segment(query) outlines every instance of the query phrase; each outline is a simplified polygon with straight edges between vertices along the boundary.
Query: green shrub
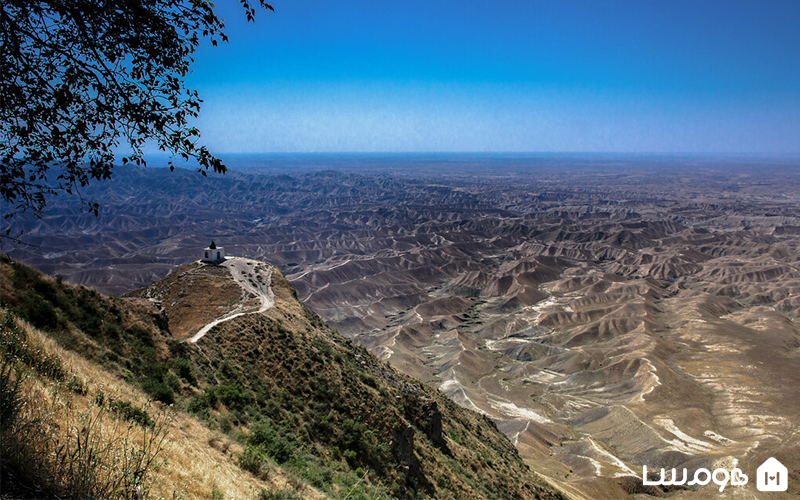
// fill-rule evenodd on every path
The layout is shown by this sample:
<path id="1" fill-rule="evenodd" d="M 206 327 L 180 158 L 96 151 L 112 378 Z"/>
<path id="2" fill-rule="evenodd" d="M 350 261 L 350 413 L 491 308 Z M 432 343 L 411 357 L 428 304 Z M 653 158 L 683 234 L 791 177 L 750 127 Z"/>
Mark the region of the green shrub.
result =
<path id="1" fill-rule="evenodd" d="M 224 378 L 228 380 L 236 380 L 240 378 L 239 372 L 226 361 L 223 361 L 220 366 L 220 375 Z"/>
<path id="2" fill-rule="evenodd" d="M 302 461 L 292 465 L 292 468 L 298 472 L 309 484 L 319 489 L 329 489 L 334 479 L 334 472 L 331 468 L 327 466 L 314 456 L 306 456 Z"/>
<path id="3" fill-rule="evenodd" d="M 365 384 L 373 388 L 377 389 L 378 387 L 378 383 L 375 377 L 372 376 L 366 373 L 364 373 L 360 375 L 360 377 L 361 381 Z"/>
<path id="4" fill-rule="evenodd" d="M 218 418 L 217 422 L 220 430 L 224 433 L 229 433 L 232 431 L 234 423 L 231 414 L 223 414 Z"/>
<path id="5" fill-rule="evenodd" d="M 249 472 L 260 478 L 262 465 L 266 462 L 266 458 L 262 450 L 257 447 L 248 444 L 245 448 L 244 452 L 238 455 L 237 460 L 239 467 Z"/>
<path id="6" fill-rule="evenodd" d="M 341 432 L 339 439 L 339 446 L 344 450 L 351 450 L 355 452 L 364 451 L 365 446 L 364 439 L 364 434 L 367 430 L 363 423 L 359 423 L 349 418 L 343 421 L 340 428 Z"/>
<path id="7" fill-rule="evenodd" d="M 301 497 L 295 491 L 283 489 L 270 491 L 262 489 L 257 496 L 257 500 L 301 500 Z"/>
<path id="8" fill-rule="evenodd" d="M 226 384 L 215 387 L 214 392 L 218 399 L 228 408 L 232 410 L 242 411 L 246 409 L 246 407 L 252 404 L 252 397 L 244 391 L 241 385 L 237 384 Z"/>
<path id="9" fill-rule="evenodd" d="M 41 275 L 33 269 L 20 263 L 15 262 L 13 265 L 14 273 L 13 286 L 19 290 L 25 290 L 30 288 L 31 284 L 35 283 L 41 280 Z"/>
<path id="10" fill-rule="evenodd" d="M 187 411 L 207 421 L 210 416 L 209 409 L 209 403 L 207 395 L 204 392 L 193 397 L 189 402 L 187 406 Z"/>
<path id="11" fill-rule="evenodd" d="M 125 330 L 126 335 L 130 337 L 135 340 L 139 340 L 144 345 L 152 347 L 154 346 L 154 344 L 151 332 L 147 329 L 139 325 L 132 325 Z"/>
<path id="12" fill-rule="evenodd" d="M 142 389 L 155 400 L 159 401 L 165 404 L 170 405 L 175 402 L 175 398 L 173 390 L 167 385 L 163 381 L 151 379 L 147 379 L 141 383 Z"/>
<path id="13" fill-rule="evenodd" d="M 183 379 L 188 383 L 192 385 L 196 385 L 197 381 L 196 376 L 193 370 L 191 365 L 187 359 L 183 358 L 176 358 L 172 363 L 172 367 L 176 374 Z"/>
<path id="14" fill-rule="evenodd" d="M 281 429 L 276 428 L 270 419 L 265 418 L 253 424 L 250 435 L 248 438 L 248 444 L 254 447 L 261 449 L 268 455 L 281 464 L 286 463 L 294 457 L 296 450 L 301 447 L 294 435 L 285 432 Z"/>
<path id="15" fill-rule="evenodd" d="M 147 374 L 161 378 L 164 367 L 156 361 L 157 359 L 156 349 L 151 345 L 149 345 L 138 339 L 136 339 L 131 343 L 135 356 L 137 356 L 142 364 L 141 372 Z"/>
<path id="16" fill-rule="evenodd" d="M 97 339 L 101 337 L 102 331 L 102 319 L 94 313 L 93 315 L 88 315 L 84 317 L 82 321 L 79 322 L 77 326 L 85 333 L 93 338 Z"/>
<path id="17" fill-rule="evenodd" d="M 122 419 L 137 423 L 144 427 L 153 427 L 154 423 L 147 412 L 127 401 L 121 400 L 117 400 L 109 403 L 109 409 L 117 414 Z"/>
<path id="18" fill-rule="evenodd" d="M 175 392 L 179 392 L 181 385 L 179 378 L 175 374 L 171 372 L 168 372 L 164 374 L 163 382 Z"/>
<path id="19" fill-rule="evenodd" d="M 24 317 L 28 321 L 36 327 L 45 330 L 54 330 L 58 325 L 58 316 L 56 310 L 50 302 L 44 301 L 34 296 L 27 296 L 20 307 Z"/>
<path id="20" fill-rule="evenodd" d="M 190 349 L 186 343 L 178 341 L 173 339 L 168 339 L 168 345 L 169 351 L 171 356 L 177 358 L 184 358 L 189 356 Z"/>
<path id="21" fill-rule="evenodd" d="M 203 394 L 207 402 L 209 407 L 215 407 L 219 404 L 219 400 L 215 391 L 214 387 L 205 387 Z"/>
<path id="22" fill-rule="evenodd" d="M 56 286 L 48 281 L 42 279 L 38 279 L 35 283 L 33 287 L 34 291 L 38 294 L 44 299 L 52 304 L 58 304 L 58 292 Z"/>
<path id="23" fill-rule="evenodd" d="M 116 340 L 120 338 L 120 330 L 117 324 L 112 322 L 108 322 L 103 325 L 103 335 L 105 339 L 110 340 Z"/>

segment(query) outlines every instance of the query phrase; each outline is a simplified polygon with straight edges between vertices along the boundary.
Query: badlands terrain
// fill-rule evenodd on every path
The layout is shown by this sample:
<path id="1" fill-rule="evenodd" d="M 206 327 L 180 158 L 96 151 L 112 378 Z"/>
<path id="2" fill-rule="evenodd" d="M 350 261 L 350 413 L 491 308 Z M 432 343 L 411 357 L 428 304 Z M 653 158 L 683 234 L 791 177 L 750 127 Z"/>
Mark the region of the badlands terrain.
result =
<path id="1" fill-rule="evenodd" d="M 298 298 L 335 328 L 402 371 L 440 389 L 455 402 L 491 417 L 533 469 L 574 498 L 611 498 L 663 493 L 641 485 L 641 468 L 740 468 L 752 479 L 747 487 L 682 489 L 668 493 L 676 497 L 793 498 L 800 492 L 800 332 L 796 323 L 800 299 L 800 167 L 787 159 L 579 156 L 315 157 L 236 160 L 227 176 L 204 179 L 192 171 L 119 167 L 114 180 L 88 188 L 82 195 L 104 206 L 99 218 L 81 212 L 67 200 L 54 200 L 45 218 L 15 220 L 12 232 L 23 231 L 24 246 L 4 241 L 0 250 L 49 274 L 117 295 L 149 284 L 194 259 L 212 238 L 230 254 L 278 265 L 297 291 Z M 755 468 L 772 455 L 790 470 L 789 493 L 769 497 L 755 491 Z"/>

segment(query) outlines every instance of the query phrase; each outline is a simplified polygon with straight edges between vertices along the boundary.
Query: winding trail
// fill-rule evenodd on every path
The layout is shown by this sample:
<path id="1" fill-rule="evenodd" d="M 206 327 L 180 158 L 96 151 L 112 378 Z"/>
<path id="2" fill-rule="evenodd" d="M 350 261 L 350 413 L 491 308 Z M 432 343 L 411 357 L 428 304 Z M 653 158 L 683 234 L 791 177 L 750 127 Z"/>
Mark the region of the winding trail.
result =
<path id="1" fill-rule="evenodd" d="M 229 313 L 211 322 L 205 326 L 189 339 L 189 343 L 195 343 L 207 333 L 216 325 L 246 314 L 257 313 L 262 313 L 274 305 L 274 296 L 271 286 L 272 268 L 262 262 L 238 257 L 229 257 L 221 265 L 229 270 L 233 279 L 242 289 L 242 303 L 235 309 Z M 259 299 L 260 305 L 257 309 L 252 307 L 245 308 L 244 304 L 248 298 L 248 294 L 253 294 Z"/>

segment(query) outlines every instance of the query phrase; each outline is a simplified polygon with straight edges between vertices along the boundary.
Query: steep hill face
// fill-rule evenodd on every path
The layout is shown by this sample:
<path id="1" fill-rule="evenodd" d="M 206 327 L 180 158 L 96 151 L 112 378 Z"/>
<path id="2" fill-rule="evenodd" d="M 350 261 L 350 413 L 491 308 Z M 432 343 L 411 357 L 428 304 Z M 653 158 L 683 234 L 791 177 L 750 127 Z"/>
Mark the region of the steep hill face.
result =
<path id="1" fill-rule="evenodd" d="M 254 261 L 232 259 L 222 266 L 193 263 L 127 298 L 115 299 L 44 277 L 22 265 L 6 259 L 2 264 L 2 303 L 14 314 L 33 323 L 62 345 L 100 363 L 106 371 L 142 388 L 152 397 L 186 410 L 239 443 L 241 452 L 233 454 L 233 460 L 257 481 L 265 481 L 283 470 L 298 483 L 296 491 L 333 497 L 466 498 L 559 498 L 523 462 L 514 447 L 490 420 L 454 404 L 442 394 L 402 374 L 326 327 L 319 317 L 297 301 L 293 287 L 276 268 Z M 223 318 L 194 342 L 190 339 L 207 324 Z M 272 298 L 266 304 L 255 290 Z"/>
<path id="2" fill-rule="evenodd" d="M 54 498 L 138 498 L 269 498 L 273 495 L 297 493 L 294 498 L 324 498 L 321 492 L 306 484 L 289 485 L 294 480 L 288 471 L 277 467 L 271 469 L 271 477 L 257 477 L 237 465 L 237 458 L 244 450 L 240 444 L 181 410 L 156 402 L 128 380 L 57 344 L 49 332 L 43 332 L 4 308 L 0 308 L 0 422 L 0 498 Z"/>

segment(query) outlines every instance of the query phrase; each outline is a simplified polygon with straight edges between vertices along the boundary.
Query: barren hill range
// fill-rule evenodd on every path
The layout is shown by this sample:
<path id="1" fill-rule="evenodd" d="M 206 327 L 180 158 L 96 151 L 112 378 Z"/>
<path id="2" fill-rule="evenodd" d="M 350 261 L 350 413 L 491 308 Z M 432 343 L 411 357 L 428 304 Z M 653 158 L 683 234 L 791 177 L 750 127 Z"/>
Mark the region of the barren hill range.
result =
<path id="1" fill-rule="evenodd" d="M 641 468 L 741 468 L 752 479 L 746 487 L 727 487 L 724 497 L 795 498 L 800 492 L 800 331 L 796 323 L 800 298 L 800 163 L 785 159 L 653 157 L 426 157 L 313 157 L 241 163 L 246 168 L 221 178 L 203 179 L 192 172 L 119 168 L 116 180 L 89 189 L 83 196 L 101 202 L 105 212 L 97 219 L 55 202 L 46 218 L 18 222 L 32 248 L 4 243 L 2 251 L 47 273 L 115 294 L 145 286 L 199 256 L 199 249 L 214 239 L 232 255 L 274 263 L 297 290 L 298 299 L 333 327 L 399 370 L 443 391 L 452 401 L 490 417 L 518 449 L 526 463 L 571 497 L 604 499 L 664 494 L 661 489 L 641 487 Z M 789 493 L 766 494 L 755 491 L 755 469 L 772 455 L 790 470 Z M 681 488 L 665 493 L 678 498 L 720 498 L 713 482 L 704 488 Z M 183 318 L 181 297 L 160 291 L 167 318 Z M 188 336 L 206 319 L 185 328 Z"/>

